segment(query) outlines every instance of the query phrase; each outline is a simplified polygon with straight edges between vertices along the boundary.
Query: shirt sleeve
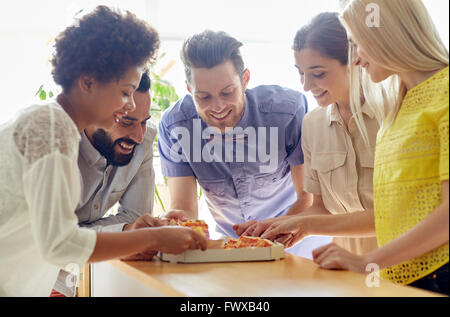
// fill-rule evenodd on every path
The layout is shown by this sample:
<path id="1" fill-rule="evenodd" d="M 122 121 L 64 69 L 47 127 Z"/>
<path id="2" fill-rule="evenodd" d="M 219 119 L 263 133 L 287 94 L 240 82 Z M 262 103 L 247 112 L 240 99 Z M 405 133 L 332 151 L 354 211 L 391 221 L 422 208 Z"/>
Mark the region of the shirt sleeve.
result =
<path id="1" fill-rule="evenodd" d="M 304 157 L 304 187 L 305 191 L 312 194 L 321 195 L 320 183 L 318 177 L 317 172 L 311 168 L 311 152 L 309 144 L 309 137 L 308 133 L 306 133 L 308 118 L 306 118 L 302 128 L 303 129 L 302 142 L 301 140 Z"/>
<path id="2" fill-rule="evenodd" d="M 43 259 L 52 264 L 62 268 L 74 263 L 82 267 L 88 260 L 94 248 L 96 241 L 96 233 L 91 230 L 79 228 L 75 210 L 80 197 L 80 179 L 77 161 L 79 134 L 70 118 L 60 110 L 53 109 L 48 112 L 40 111 L 33 115 L 28 117 L 24 126 L 17 130 L 16 144 L 24 159 L 23 184 L 25 199 L 29 207 L 29 214 L 33 238 Z"/>
<path id="3" fill-rule="evenodd" d="M 120 222 L 118 223 L 112 219 L 110 219 L 115 217 L 116 216 L 111 216 L 109 217 L 100 219 L 91 223 L 87 224 L 80 224 L 80 226 L 87 228 L 88 228 L 97 232 L 104 232 L 108 233 L 108 232 L 112 233 L 121 232 L 123 231 L 123 227 L 129 222 L 123 222 L 119 219 L 116 219 Z"/>
<path id="4" fill-rule="evenodd" d="M 291 166 L 295 166 L 300 165 L 304 163 L 304 154 L 302 150 L 301 141 L 301 135 L 303 118 L 307 111 L 307 101 L 305 96 L 301 94 L 301 98 L 299 100 L 300 105 L 295 114 L 293 118 L 286 128 L 286 143 L 287 161 Z"/>
<path id="5" fill-rule="evenodd" d="M 80 190 L 78 166 L 76 161 L 71 160 L 62 154 L 57 152 L 46 156 L 38 161 L 24 174 L 23 181 L 25 197 L 30 209 L 30 220 L 33 236 L 44 259 L 50 263 L 63 268 L 71 263 L 75 263 L 81 267 L 87 262 L 94 248 L 96 240 L 96 233 L 92 230 L 80 228 L 78 224 L 78 220 L 74 212 L 80 196 Z"/>
<path id="6" fill-rule="evenodd" d="M 186 150 L 186 145 L 190 147 L 191 143 L 189 132 L 185 127 L 179 127 L 181 139 L 177 140 L 171 137 L 171 132 L 165 124 L 163 119 L 161 120 L 158 127 L 159 136 L 158 137 L 158 147 L 160 155 L 161 165 L 163 175 L 167 177 L 174 177 L 195 176 L 193 171 L 186 156 L 185 151 L 190 152 L 190 148 Z M 185 147 L 182 147 L 183 143 Z"/>

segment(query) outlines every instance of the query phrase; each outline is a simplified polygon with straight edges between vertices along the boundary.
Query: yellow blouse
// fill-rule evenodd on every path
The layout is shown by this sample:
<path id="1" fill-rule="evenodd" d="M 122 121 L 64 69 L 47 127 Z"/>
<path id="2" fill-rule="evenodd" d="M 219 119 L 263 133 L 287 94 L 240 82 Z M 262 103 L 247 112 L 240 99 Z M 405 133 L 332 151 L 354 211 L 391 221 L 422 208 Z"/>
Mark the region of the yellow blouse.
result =
<path id="1" fill-rule="evenodd" d="M 442 187 L 441 182 L 449 179 L 449 68 L 447 67 L 419 85 L 408 91 L 395 120 L 389 128 L 380 130 L 377 139 L 374 168 L 374 199 L 376 232 L 378 243 L 380 247 L 406 232 L 428 216 L 442 201 Z M 409 284 L 429 274 L 449 261 L 449 242 L 443 245 L 415 258 L 382 270 L 380 276 L 400 284 Z"/>

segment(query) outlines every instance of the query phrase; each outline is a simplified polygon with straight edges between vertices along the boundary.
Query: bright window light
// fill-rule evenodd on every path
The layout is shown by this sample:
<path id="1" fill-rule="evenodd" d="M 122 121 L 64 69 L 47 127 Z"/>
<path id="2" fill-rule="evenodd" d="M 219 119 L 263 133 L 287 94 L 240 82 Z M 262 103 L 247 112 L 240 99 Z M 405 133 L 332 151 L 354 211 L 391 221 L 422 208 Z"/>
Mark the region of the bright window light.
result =
<path id="1" fill-rule="evenodd" d="M 0 67 L 2 74 L 0 81 L 1 96 L 0 107 L 0 124 L 11 118 L 17 111 L 39 101 L 34 95 L 42 83 L 49 89 L 55 89 L 50 73 L 50 67 L 48 60 L 51 55 L 51 40 L 70 23 L 77 12 L 88 12 L 99 4 L 111 5 L 134 12 L 139 17 L 147 20 L 160 32 L 162 45 L 160 51 L 166 55 L 155 67 L 162 68 L 174 61 L 174 65 L 166 75 L 165 79 L 169 80 L 175 86 L 177 93 L 181 96 L 187 93 L 184 82 L 184 74 L 179 55 L 182 42 L 186 37 L 205 29 L 222 30 L 237 38 L 244 43 L 242 50 L 246 64 L 251 72 L 250 88 L 262 84 L 276 84 L 300 90 L 301 86 L 294 65 L 293 53 L 291 47 L 295 32 L 313 16 L 324 11 L 339 11 L 339 5 L 342 0 L 208 0 L 134 0 L 98 1 L 88 0 L 66 1 L 47 0 L 35 1 L 16 0 L 4 3 L 0 12 L 0 36 L 2 47 L 0 54 Z M 424 0 L 447 46 L 448 42 L 449 17 L 447 0 Z M 315 101 L 307 94 L 311 109 L 315 107 Z"/>

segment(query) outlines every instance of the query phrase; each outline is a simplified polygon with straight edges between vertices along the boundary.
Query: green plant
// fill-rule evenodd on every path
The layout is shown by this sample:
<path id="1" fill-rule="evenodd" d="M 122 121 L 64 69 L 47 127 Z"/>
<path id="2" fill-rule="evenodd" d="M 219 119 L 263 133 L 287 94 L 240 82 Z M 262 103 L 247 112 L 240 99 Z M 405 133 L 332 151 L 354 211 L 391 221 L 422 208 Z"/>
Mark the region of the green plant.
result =
<path id="1" fill-rule="evenodd" d="M 164 212 L 166 212 L 166 209 L 159 194 L 159 193 L 156 183 L 155 185 L 155 194 L 160 204 L 163 211 Z"/>
<path id="2" fill-rule="evenodd" d="M 152 99 L 152 103 L 151 114 L 157 118 L 160 119 L 162 112 L 168 108 L 175 102 L 179 99 L 178 95 L 177 95 L 174 87 L 169 81 L 163 80 L 157 73 L 151 72 L 152 82 L 151 91 Z"/>
<path id="3" fill-rule="evenodd" d="M 159 121 L 163 112 L 179 99 L 174 87 L 169 81 L 161 79 L 165 73 L 173 66 L 173 62 L 169 62 L 169 64 L 158 74 L 152 71 L 151 74 L 151 82 L 152 80 L 151 89 L 152 102 L 151 111 L 151 116 L 157 121 Z M 153 145 L 155 154 L 158 151 L 157 146 L 157 136 Z M 165 54 L 163 54 L 157 59 L 160 60 L 163 58 Z"/>
<path id="4" fill-rule="evenodd" d="M 47 94 L 49 98 L 52 98 L 54 95 L 53 91 L 49 90 L 47 91 L 43 89 L 44 87 L 43 83 L 39 88 L 35 95 L 35 97 L 39 97 L 40 101 L 41 99 L 42 101 L 47 99 Z"/>

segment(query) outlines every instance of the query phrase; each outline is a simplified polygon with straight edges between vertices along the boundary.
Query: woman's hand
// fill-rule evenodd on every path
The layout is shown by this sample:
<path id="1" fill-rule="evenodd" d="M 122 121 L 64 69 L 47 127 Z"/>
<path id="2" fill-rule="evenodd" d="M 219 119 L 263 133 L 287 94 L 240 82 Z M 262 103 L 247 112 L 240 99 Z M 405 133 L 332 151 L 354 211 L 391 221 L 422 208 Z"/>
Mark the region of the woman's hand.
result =
<path id="1" fill-rule="evenodd" d="M 240 224 L 236 224 L 232 227 L 238 236 L 249 236 L 258 237 L 263 233 L 265 232 L 267 228 L 269 228 L 271 224 L 284 218 L 284 216 L 283 216 L 276 218 L 272 218 L 266 219 L 262 221 L 253 220 Z"/>
<path id="2" fill-rule="evenodd" d="M 340 247 L 333 243 L 330 243 L 314 250 L 312 254 L 313 256 L 313 261 L 318 264 L 321 268 L 328 269 L 340 269 L 347 270 L 359 273 L 366 273 L 367 260 L 362 256 L 358 256 Z"/>
<path id="3" fill-rule="evenodd" d="M 127 231 L 140 229 L 148 227 L 156 227 L 163 226 L 165 223 L 161 219 L 153 217 L 147 213 L 142 215 L 132 224 L 126 224 L 123 229 L 123 231 Z M 144 260 L 148 261 L 152 259 L 159 251 L 148 249 L 141 252 L 122 258 L 122 260 L 127 261 L 144 261 Z"/>
<path id="4" fill-rule="evenodd" d="M 301 216 L 294 215 L 290 216 L 285 216 L 281 219 L 272 223 L 265 231 L 260 237 L 270 240 L 279 242 L 284 244 L 287 249 L 302 240 L 309 235 L 307 228 L 308 226 L 307 222 L 308 218 L 307 216 Z"/>
<path id="5" fill-rule="evenodd" d="M 158 231 L 155 235 L 156 243 L 156 249 L 162 252 L 162 253 L 179 254 L 183 252 L 188 249 L 199 249 L 206 250 L 207 246 L 207 241 L 205 237 L 191 229 L 191 228 L 179 226 L 164 226 L 153 229 Z"/>

